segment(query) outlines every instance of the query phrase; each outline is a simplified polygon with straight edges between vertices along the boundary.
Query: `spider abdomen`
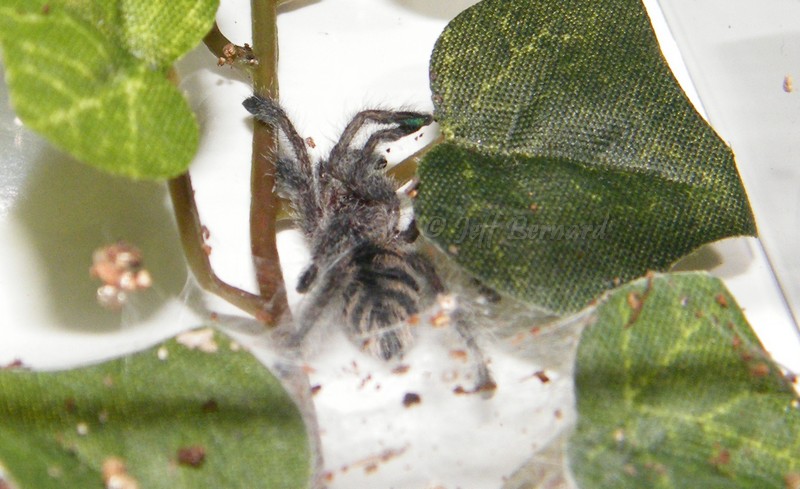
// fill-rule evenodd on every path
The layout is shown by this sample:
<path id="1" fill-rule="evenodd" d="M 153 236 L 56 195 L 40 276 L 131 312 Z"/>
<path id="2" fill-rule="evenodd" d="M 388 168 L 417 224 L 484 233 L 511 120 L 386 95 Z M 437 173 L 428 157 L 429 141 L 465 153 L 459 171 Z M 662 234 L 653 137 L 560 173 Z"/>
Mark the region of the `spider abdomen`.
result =
<path id="1" fill-rule="evenodd" d="M 403 352 L 411 337 L 405 322 L 409 317 L 419 312 L 421 299 L 421 287 L 415 271 L 409 263 L 407 253 L 402 249 L 394 249 L 369 243 L 357 247 L 352 257 L 349 283 L 342 289 L 344 317 L 354 339 L 361 340 L 364 347 L 383 359 L 389 359 Z"/>

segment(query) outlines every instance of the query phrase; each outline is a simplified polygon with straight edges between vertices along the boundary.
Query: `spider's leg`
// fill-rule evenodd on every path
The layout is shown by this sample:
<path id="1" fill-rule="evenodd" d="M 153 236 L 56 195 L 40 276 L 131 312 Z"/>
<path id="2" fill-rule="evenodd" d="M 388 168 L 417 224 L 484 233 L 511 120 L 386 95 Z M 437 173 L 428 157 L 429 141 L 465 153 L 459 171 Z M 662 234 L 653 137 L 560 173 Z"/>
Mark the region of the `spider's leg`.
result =
<path id="1" fill-rule="evenodd" d="M 432 263 L 423 255 L 417 252 L 410 252 L 407 257 L 407 261 L 410 267 L 423 278 L 430 288 L 433 294 L 442 294 L 445 290 L 444 286 Z"/>
<path id="2" fill-rule="evenodd" d="M 366 154 L 372 153 L 377 145 L 383 142 L 393 141 L 415 132 L 421 128 L 433 122 L 433 117 L 429 114 L 414 112 L 402 111 L 366 110 L 356 114 L 344 130 L 339 140 L 332 150 L 330 155 L 329 162 L 341 161 L 348 151 L 354 139 L 364 124 L 371 123 L 389 125 L 396 125 L 396 127 L 375 132 L 361 151 Z"/>
<path id="3" fill-rule="evenodd" d="M 411 221 L 408 225 L 404 230 L 400 232 L 398 237 L 403 241 L 407 243 L 412 243 L 416 241 L 420 234 L 419 230 L 416 224 L 416 219 L 413 217 Z"/>
<path id="4" fill-rule="evenodd" d="M 314 230 L 319 219 L 320 210 L 316 200 L 310 158 L 306 149 L 304 139 L 299 135 L 284 111 L 274 100 L 257 96 L 253 96 L 243 101 L 243 106 L 260 121 L 273 126 L 285 134 L 295 155 L 295 159 L 287 158 L 280 158 L 276 164 L 276 178 L 280 189 L 287 194 L 294 208 L 300 213 L 299 220 L 305 234 L 309 235 Z"/>
<path id="5" fill-rule="evenodd" d="M 492 397 L 496 384 L 488 367 L 484 356 L 470 328 L 462 308 L 456 304 L 455 310 L 450 315 L 457 332 L 464 342 L 477 370 L 477 379 L 473 392 L 479 392 L 486 398 Z M 425 279 L 434 293 L 439 294 L 444 292 L 445 288 L 432 263 L 422 254 L 415 252 L 408 255 L 407 259 L 410 266 Z"/>
<path id="6" fill-rule="evenodd" d="M 325 271 L 321 282 L 318 282 L 311 296 L 307 298 L 305 308 L 298 317 L 298 327 L 294 334 L 289 338 L 289 348 L 299 348 L 307 336 L 318 324 L 329 304 L 341 291 L 342 284 L 347 282 L 352 259 L 352 253 L 344 253 Z M 311 265 L 316 269 L 316 265 Z"/>
<path id="7" fill-rule="evenodd" d="M 463 340 L 468 350 L 470 357 L 477 369 L 477 379 L 472 392 L 479 392 L 483 397 L 488 398 L 492 397 L 497 386 L 489 369 L 485 358 L 470 329 L 466 319 L 462 313 L 457 310 L 453 315 L 456 330 Z"/>
<path id="8" fill-rule="evenodd" d="M 254 95 L 243 102 L 243 106 L 254 115 L 256 119 L 279 129 L 285 134 L 300 165 L 300 171 L 305 174 L 311 175 L 311 165 L 309 156 L 307 152 L 303 138 L 299 135 L 283 109 L 274 100 L 257 96 Z"/>

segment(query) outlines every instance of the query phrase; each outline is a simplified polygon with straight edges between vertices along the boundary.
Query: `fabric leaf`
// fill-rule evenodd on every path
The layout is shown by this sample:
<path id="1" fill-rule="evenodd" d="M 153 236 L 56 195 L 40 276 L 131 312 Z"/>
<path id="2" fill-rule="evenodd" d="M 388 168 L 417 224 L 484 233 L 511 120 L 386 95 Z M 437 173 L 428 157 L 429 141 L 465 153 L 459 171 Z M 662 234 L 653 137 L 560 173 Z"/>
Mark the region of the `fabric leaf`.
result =
<path id="1" fill-rule="evenodd" d="M 667 488 L 792 488 L 800 476 L 800 401 L 788 381 L 767 355 L 734 300 L 720 280 L 699 272 L 648 277 L 615 290 L 598 308 L 596 322 L 584 331 L 578 349 L 576 364 L 577 429 L 569 444 L 570 467 L 581 489 Z"/>
<path id="2" fill-rule="evenodd" d="M 556 313 L 577 311 L 604 290 L 653 270 L 663 270 L 700 245 L 729 236 L 755 234 L 755 224 L 729 148 L 694 110 L 664 62 L 644 9 L 638 0 L 524 0 L 518 1 L 484 0 L 455 18 L 439 38 L 432 57 L 430 73 L 435 110 L 446 140 L 426 154 L 419 168 L 420 188 L 415 208 L 422 232 L 486 285 Z"/>

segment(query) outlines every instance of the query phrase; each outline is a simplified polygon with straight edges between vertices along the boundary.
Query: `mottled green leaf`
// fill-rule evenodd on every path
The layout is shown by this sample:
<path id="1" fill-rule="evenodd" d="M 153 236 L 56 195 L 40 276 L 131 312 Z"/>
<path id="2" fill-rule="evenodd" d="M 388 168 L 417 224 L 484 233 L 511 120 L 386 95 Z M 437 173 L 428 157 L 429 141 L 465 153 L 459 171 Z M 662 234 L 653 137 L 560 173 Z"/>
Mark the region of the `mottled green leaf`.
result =
<path id="1" fill-rule="evenodd" d="M 788 488 L 790 480 L 800 480 L 800 404 L 793 389 L 764 351 L 735 302 L 720 280 L 701 273 L 663 275 L 640 280 L 614 291 L 599 308 L 595 324 L 585 330 L 578 349 L 576 364 L 576 391 L 579 420 L 569 448 L 571 469 L 581 489 L 674 488 Z"/>
<path id="2" fill-rule="evenodd" d="M 430 65 L 436 113 L 446 140 L 427 154 L 419 168 L 420 186 L 415 208 L 423 233 L 452 255 L 459 264 L 492 287 L 555 312 L 576 311 L 601 292 L 653 269 L 663 270 L 700 245 L 729 236 L 756 233 L 753 218 L 730 150 L 694 110 L 666 66 L 641 3 L 637 0 L 485 0 L 454 19 L 437 42 Z"/>
<path id="3" fill-rule="evenodd" d="M 107 0 L 99 2 L 65 1 L 57 2 L 9 2 L 0 4 L 0 39 L 3 49 L 6 78 L 15 110 L 26 125 L 41 133 L 56 145 L 87 163 L 113 173 L 136 178 L 169 178 L 185 171 L 197 148 L 199 136 L 197 123 L 187 103 L 167 77 L 168 67 L 181 55 L 198 44 L 213 22 L 218 0 L 184 0 L 176 2 L 152 2 L 144 0 Z"/>
<path id="4" fill-rule="evenodd" d="M 160 66 L 171 64 L 184 54 L 199 44 L 205 35 L 211 29 L 218 6 L 218 0 L 171 0 L 167 2 L 140 0 L 118 0 L 118 5 L 121 23 L 121 32 L 126 48 L 138 58 Z"/>
<path id="5" fill-rule="evenodd" d="M 248 353 L 231 350 L 231 341 L 217 335 L 218 352 L 212 354 L 190 349 L 174 341 L 129 357 L 71 371 L 39 373 L 12 370 L 0 372 L 0 463 L 22 489 L 73 488 L 103 487 L 102 463 L 110 457 L 123 458 L 129 472 L 143 489 L 250 488 L 264 487 L 294 489 L 306 486 L 310 471 L 308 446 L 302 421 L 295 406 L 274 377 Z M 196 446 L 204 448 L 206 458 L 198 468 L 178 463 L 179 449 Z"/>

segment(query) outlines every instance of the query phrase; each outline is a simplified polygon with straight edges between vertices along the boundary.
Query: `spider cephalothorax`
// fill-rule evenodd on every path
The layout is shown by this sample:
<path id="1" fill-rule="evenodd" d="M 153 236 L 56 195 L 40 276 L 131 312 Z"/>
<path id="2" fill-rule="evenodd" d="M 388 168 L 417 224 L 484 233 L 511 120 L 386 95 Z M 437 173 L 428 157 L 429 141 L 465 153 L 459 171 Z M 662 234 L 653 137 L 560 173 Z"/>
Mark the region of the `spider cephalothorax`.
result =
<path id="1" fill-rule="evenodd" d="M 415 112 L 374 110 L 361 111 L 352 119 L 326 159 L 312 166 L 305 144 L 280 106 L 272 100 L 254 96 L 244 101 L 244 107 L 258 119 L 279 129 L 288 140 L 292 155 L 281 156 L 276 165 L 277 189 L 290 200 L 297 214 L 297 221 L 311 248 L 312 262 L 300 278 L 297 288 L 299 292 L 308 292 L 309 296 L 298 318 L 297 340 L 302 340 L 328 310 L 339 313 L 351 338 L 381 357 L 387 359 L 402 353 L 408 340 L 407 328 L 402 323 L 420 310 L 431 297 L 444 289 L 429 260 L 417 252 L 412 242 L 416 235 L 413 228 L 400 229 L 400 201 L 395 190 L 396 182 L 385 174 L 386 159 L 375 150 L 380 144 L 395 141 L 433 122 L 431 115 Z M 357 135 L 367 131 L 367 126 L 374 129 L 362 146 L 353 144 Z"/>

